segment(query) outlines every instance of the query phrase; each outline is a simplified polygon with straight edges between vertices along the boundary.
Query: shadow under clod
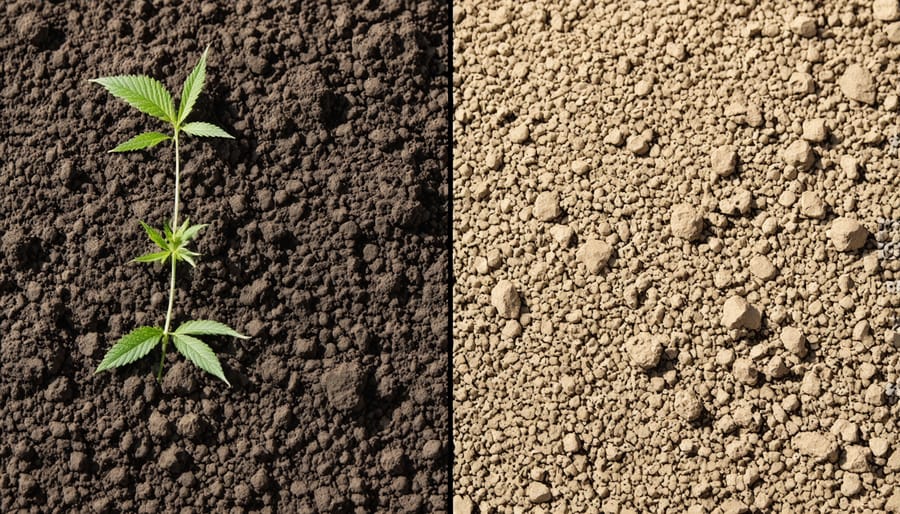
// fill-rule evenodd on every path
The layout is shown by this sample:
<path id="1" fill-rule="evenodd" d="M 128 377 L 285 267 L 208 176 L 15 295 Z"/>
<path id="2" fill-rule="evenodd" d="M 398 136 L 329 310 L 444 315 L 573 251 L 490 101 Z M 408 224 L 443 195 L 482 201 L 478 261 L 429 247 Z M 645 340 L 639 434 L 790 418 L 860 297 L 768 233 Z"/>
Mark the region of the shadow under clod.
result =
<path id="1" fill-rule="evenodd" d="M 347 116 L 350 106 L 350 102 L 345 96 L 329 91 L 325 91 L 321 96 L 319 100 L 320 106 L 320 121 L 327 130 L 332 130 L 343 124 L 347 121 Z"/>

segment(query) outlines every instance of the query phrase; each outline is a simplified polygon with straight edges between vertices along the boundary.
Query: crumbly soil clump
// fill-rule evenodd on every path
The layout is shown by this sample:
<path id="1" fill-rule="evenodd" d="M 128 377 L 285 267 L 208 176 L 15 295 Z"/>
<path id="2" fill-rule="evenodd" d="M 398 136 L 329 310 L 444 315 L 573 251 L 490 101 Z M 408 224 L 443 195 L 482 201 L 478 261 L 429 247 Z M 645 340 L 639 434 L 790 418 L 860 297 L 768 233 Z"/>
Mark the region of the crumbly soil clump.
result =
<path id="1" fill-rule="evenodd" d="M 737 2 L 477 2 L 457 1 L 454 11 L 454 293 L 453 297 L 454 505 L 458 512 L 715 513 L 778 512 L 898 512 L 900 508 L 900 296 L 892 285 L 900 276 L 900 237 L 900 141 L 898 127 L 900 20 L 895 0 L 847 3 Z"/>
<path id="2" fill-rule="evenodd" d="M 75 3 L 15 0 L 2 5 L 0 44 L 4 56 L 0 111 L 0 373 L 0 512 L 445 512 L 449 491 L 448 334 L 448 168 L 449 48 L 448 7 L 440 2 L 174 2 L 169 0 Z M 183 145 L 182 215 L 210 226 L 196 239 L 197 269 L 179 269 L 175 323 L 189 318 L 221 320 L 252 337 L 246 341 L 209 337 L 233 386 L 229 388 L 170 350 L 162 384 L 154 379 L 159 352 L 119 371 L 92 374 L 111 342 L 140 324 L 161 324 L 165 316 L 168 270 L 128 262 L 150 248 L 137 220 L 159 226 L 171 215 L 174 159 L 171 147 L 120 155 L 105 152 L 137 133 L 162 127 L 86 80 L 113 74 L 150 74 L 176 92 L 208 43 L 211 47 L 206 90 L 195 107 L 196 119 L 214 122 L 238 137 L 235 141 L 188 139 Z"/>

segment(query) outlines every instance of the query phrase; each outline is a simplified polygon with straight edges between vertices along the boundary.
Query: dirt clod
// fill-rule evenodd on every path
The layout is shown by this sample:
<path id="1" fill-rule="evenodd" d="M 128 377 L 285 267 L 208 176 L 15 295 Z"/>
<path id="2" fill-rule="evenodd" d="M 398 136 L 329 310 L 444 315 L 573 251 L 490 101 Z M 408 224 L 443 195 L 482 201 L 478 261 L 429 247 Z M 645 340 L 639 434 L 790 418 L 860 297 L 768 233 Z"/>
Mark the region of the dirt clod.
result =
<path id="1" fill-rule="evenodd" d="M 504 318 L 511 319 L 518 318 L 521 306 L 521 298 L 516 288 L 512 282 L 508 280 L 501 280 L 493 288 L 490 295 L 491 303 L 497 311 L 498 315 Z"/>
<path id="2" fill-rule="evenodd" d="M 712 172 L 719 176 L 729 176 L 735 171 L 737 164 L 738 156 L 734 147 L 730 146 L 721 146 L 713 150 L 710 154 L 710 164 Z"/>
<path id="3" fill-rule="evenodd" d="M 681 203 L 672 207 L 671 212 L 670 224 L 673 235 L 688 241 L 693 241 L 699 238 L 702 233 L 704 226 L 704 222 L 701 213 L 688 204 Z"/>
<path id="4" fill-rule="evenodd" d="M 534 504 L 548 503 L 552 498 L 551 491 L 547 485 L 539 482 L 533 482 L 528 485 L 526 492 L 529 501 Z"/>
<path id="5" fill-rule="evenodd" d="M 798 140 L 791 143 L 784 151 L 783 157 L 786 164 L 795 167 L 801 171 L 805 171 L 811 168 L 815 161 L 815 155 L 811 147 L 807 141 L 802 140 Z"/>
<path id="6" fill-rule="evenodd" d="M 322 375 L 322 383 L 330 405 L 340 411 L 348 412 L 358 410 L 362 405 L 363 399 L 361 394 L 364 381 L 363 371 L 357 363 L 343 363 Z"/>
<path id="7" fill-rule="evenodd" d="M 829 462 L 836 462 L 838 455 L 838 446 L 837 442 L 831 434 L 807 431 L 796 433 L 792 439 L 793 447 L 804 456 L 812 458 L 814 462 L 818 463 Z"/>
<path id="8" fill-rule="evenodd" d="M 613 247 L 604 241 L 593 239 L 584 242 L 577 252 L 577 257 L 586 267 L 589 273 L 594 274 L 599 273 L 607 264 L 613 253 Z"/>
<path id="9" fill-rule="evenodd" d="M 829 231 L 830 238 L 835 248 L 839 251 L 846 252 L 858 250 L 864 246 L 868 237 L 868 231 L 857 220 L 845 217 L 841 217 L 834 220 L 831 225 Z"/>
<path id="10" fill-rule="evenodd" d="M 648 333 L 641 333 L 634 337 L 628 344 L 628 353 L 633 364 L 641 370 L 646 371 L 656 367 L 659 362 L 663 352 L 663 345 L 661 341 L 661 336 L 655 336 Z"/>
<path id="11" fill-rule="evenodd" d="M 730 329 L 735 329 L 744 328 L 752 330 L 756 330 L 760 328 L 761 322 L 761 315 L 758 309 L 751 305 L 743 298 L 739 296 L 731 296 L 725 301 L 722 312 L 721 324 Z"/>
<path id="12" fill-rule="evenodd" d="M 875 103 L 876 97 L 874 82 L 871 76 L 867 70 L 858 64 L 849 64 L 838 81 L 841 90 L 846 97 L 852 100 L 872 105 Z"/>

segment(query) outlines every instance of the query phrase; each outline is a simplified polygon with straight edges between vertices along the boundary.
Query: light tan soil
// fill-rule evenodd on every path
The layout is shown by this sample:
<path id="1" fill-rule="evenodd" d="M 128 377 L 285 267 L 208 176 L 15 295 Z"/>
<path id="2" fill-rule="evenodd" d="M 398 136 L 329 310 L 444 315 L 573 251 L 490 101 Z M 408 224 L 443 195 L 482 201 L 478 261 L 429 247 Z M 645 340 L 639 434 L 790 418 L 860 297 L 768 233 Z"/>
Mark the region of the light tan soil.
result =
<path id="1" fill-rule="evenodd" d="M 897 108 L 900 89 L 900 16 L 896 0 L 849 2 L 737 2 L 487 1 L 465 0 L 454 7 L 454 351 L 454 512 L 707 512 L 897 512 L 900 508 L 900 295 L 890 286 L 900 273 L 900 145 Z"/>

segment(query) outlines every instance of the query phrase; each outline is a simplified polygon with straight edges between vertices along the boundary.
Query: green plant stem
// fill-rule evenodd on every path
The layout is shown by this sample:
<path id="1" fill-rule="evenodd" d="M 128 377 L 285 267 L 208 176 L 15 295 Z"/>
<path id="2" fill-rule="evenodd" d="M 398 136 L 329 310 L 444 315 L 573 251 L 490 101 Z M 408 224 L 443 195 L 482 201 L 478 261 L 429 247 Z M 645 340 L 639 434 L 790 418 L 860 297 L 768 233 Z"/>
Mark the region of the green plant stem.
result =
<path id="1" fill-rule="evenodd" d="M 161 351 L 161 355 L 159 367 L 157 375 L 157 381 L 161 382 L 162 377 L 162 373 L 164 366 L 164 361 L 166 353 L 166 348 L 168 340 L 168 336 L 164 334 L 162 341 Z"/>
<path id="2" fill-rule="evenodd" d="M 175 200 L 174 207 L 171 230 L 174 231 L 178 228 L 178 216 L 180 193 L 180 164 L 178 131 L 176 129 L 174 136 L 175 160 Z"/>
<path id="3" fill-rule="evenodd" d="M 171 322 L 175 296 L 176 258 L 170 255 L 171 269 L 168 306 L 164 325 L 160 364 L 157 377 L 158 381 L 161 380 L 167 345 L 170 333 Z M 176 130 L 174 138 L 175 158 L 176 165 L 175 172 L 175 200 L 172 224 L 172 231 L 177 228 L 178 209 L 179 205 L 180 175 L 180 163 L 178 134 Z"/>

